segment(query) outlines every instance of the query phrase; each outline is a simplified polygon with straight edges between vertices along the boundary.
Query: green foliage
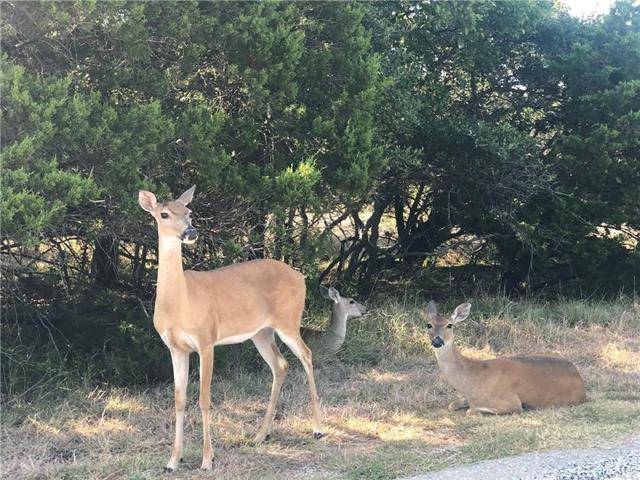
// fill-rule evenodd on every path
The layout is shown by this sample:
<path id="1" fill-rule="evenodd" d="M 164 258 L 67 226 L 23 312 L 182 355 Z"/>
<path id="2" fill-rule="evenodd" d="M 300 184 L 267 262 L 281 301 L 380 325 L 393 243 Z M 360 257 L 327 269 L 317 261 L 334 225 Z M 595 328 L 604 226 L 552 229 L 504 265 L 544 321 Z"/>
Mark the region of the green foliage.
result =
<path id="1" fill-rule="evenodd" d="M 68 97 L 69 79 L 51 81 L 30 77 L 23 68 L 3 61 L 3 67 L 0 73 L 0 87 L 4 93 L 2 110 L 3 138 L 1 177 L 3 206 L 0 218 L 3 228 L 3 237 L 34 244 L 55 232 L 64 219 L 67 208 L 76 208 L 97 193 L 97 188 L 90 174 L 84 175 L 76 165 L 67 162 L 67 158 L 57 144 L 58 137 L 66 128 L 59 120 L 88 107 Z"/>
<path id="2" fill-rule="evenodd" d="M 601 21 L 579 25 L 571 35 L 572 43 L 550 56 L 550 64 L 555 77 L 562 81 L 558 108 L 553 123 L 558 132 L 550 152 L 561 196 L 547 205 L 543 214 L 544 227 L 554 236 L 546 256 L 564 263 L 574 270 L 576 277 L 603 288 L 633 287 L 639 266 L 637 241 L 638 237 L 640 192 L 637 186 L 640 181 L 640 94 L 638 80 L 640 76 L 640 28 L 638 22 L 640 9 L 628 2 L 618 2 Z"/>

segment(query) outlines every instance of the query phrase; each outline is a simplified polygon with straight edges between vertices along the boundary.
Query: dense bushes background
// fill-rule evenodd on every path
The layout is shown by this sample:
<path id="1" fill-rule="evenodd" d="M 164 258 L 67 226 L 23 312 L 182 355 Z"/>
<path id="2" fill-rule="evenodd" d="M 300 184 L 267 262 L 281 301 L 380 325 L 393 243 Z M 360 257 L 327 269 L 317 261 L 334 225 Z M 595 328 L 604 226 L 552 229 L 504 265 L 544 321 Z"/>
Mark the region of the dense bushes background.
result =
<path id="1" fill-rule="evenodd" d="M 185 251 L 186 265 L 201 269 L 264 256 L 282 259 L 306 272 L 311 288 L 319 281 L 333 281 L 364 293 L 386 289 L 404 279 L 431 292 L 487 278 L 486 284 L 513 293 L 557 290 L 570 293 L 634 291 L 640 260 L 637 244 L 640 226 L 640 8 L 629 1 L 618 2 L 607 16 L 584 22 L 569 16 L 557 2 L 401 2 L 364 3 L 116 2 L 2 2 L 2 12 L 2 231 L 1 236 L 4 381 L 12 368 L 55 368 L 59 359 L 126 381 L 158 378 L 165 374 L 149 360 L 161 356 L 151 325 L 156 240 L 153 225 L 136 203 L 138 188 L 150 189 L 165 199 L 196 183 L 195 219 L 202 236 L 196 248 Z"/>

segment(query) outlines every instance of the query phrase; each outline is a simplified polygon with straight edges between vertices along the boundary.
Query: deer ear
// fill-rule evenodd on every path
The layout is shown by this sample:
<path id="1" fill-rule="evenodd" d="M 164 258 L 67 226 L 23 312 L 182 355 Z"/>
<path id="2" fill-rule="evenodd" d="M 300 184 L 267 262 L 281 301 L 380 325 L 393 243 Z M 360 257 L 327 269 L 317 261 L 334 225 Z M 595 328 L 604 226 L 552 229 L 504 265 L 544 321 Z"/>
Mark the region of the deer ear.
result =
<path id="1" fill-rule="evenodd" d="M 157 206 L 157 201 L 156 197 L 153 193 L 144 190 L 140 190 L 138 197 L 138 202 L 141 207 L 146 211 L 151 213 Z"/>
<path id="2" fill-rule="evenodd" d="M 186 206 L 192 201 L 196 185 L 193 185 L 193 186 L 182 194 L 176 201 Z"/>
<path id="3" fill-rule="evenodd" d="M 428 317 L 433 317 L 437 315 L 437 307 L 434 301 L 432 299 L 428 304 L 426 309 Z"/>
<path id="4" fill-rule="evenodd" d="M 471 303 L 467 302 L 458 306 L 454 311 L 451 317 L 453 323 L 457 323 L 466 319 L 470 313 L 471 307 Z"/>
<path id="5" fill-rule="evenodd" d="M 340 296 L 339 292 L 333 287 L 330 287 L 328 290 L 328 295 L 329 299 L 333 301 L 334 303 L 338 303 Z"/>

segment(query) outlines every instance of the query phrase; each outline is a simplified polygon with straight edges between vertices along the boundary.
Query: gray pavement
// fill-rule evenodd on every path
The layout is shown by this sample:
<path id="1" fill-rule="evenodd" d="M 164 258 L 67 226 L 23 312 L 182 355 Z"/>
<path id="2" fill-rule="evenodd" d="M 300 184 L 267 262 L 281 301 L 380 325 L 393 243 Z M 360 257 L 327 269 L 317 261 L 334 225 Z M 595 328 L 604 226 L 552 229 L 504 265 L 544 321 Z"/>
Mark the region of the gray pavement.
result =
<path id="1" fill-rule="evenodd" d="M 463 467 L 453 468 L 413 477 L 407 480 L 579 480 L 640 480 L 640 434 L 620 445 L 608 448 L 573 449 L 523 454 L 517 456 L 481 462 Z"/>

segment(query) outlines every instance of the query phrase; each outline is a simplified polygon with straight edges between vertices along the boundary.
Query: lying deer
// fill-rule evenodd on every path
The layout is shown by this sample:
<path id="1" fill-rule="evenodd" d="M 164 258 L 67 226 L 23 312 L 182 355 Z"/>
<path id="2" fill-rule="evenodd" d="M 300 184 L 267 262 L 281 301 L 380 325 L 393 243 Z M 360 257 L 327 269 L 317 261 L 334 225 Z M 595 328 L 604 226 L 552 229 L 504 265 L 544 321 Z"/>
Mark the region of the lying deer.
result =
<path id="1" fill-rule="evenodd" d="M 168 471 L 174 471 L 182 457 L 184 415 L 189 369 L 189 353 L 197 352 L 200 359 L 200 387 L 199 402 L 203 425 L 203 452 L 202 469 L 212 469 L 213 453 L 209 431 L 210 391 L 215 346 L 240 343 L 250 339 L 273 372 L 273 380 L 269 403 L 261 427 L 253 440 L 263 442 L 270 433 L 276 405 L 288 367 L 287 362 L 276 345 L 274 333 L 288 346 L 304 367 L 309 385 L 315 438 L 323 437 L 312 363 L 312 355 L 300 336 L 300 325 L 305 302 L 305 281 L 302 275 L 282 262 L 264 259 L 245 262 L 210 271 L 183 271 L 181 250 L 183 244 L 194 244 L 197 238 L 197 230 L 191 225 L 190 211 L 187 207 L 193 197 L 195 185 L 174 201 L 158 203 L 154 194 L 147 191 L 139 191 L 139 205 L 154 217 L 158 231 L 158 276 L 153 325 L 171 353 L 174 379 L 176 420 L 173 450 L 166 467 Z"/>
<path id="2" fill-rule="evenodd" d="M 304 327 L 301 329 L 302 337 L 315 354 L 334 354 L 339 351 L 343 344 L 345 339 L 346 333 L 347 319 L 363 316 L 367 311 L 366 307 L 353 299 L 348 297 L 341 297 L 338 291 L 334 287 L 327 288 L 321 287 L 321 292 L 324 297 L 332 301 L 332 312 L 331 321 L 329 327 L 326 331 L 321 331 Z"/>
<path id="3" fill-rule="evenodd" d="M 435 304 L 432 300 L 427 307 L 428 331 L 438 364 L 448 382 L 464 395 L 464 399 L 452 402 L 449 406 L 449 410 L 467 409 L 467 414 L 489 413 L 494 414 L 519 413 L 525 408 L 532 408 L 580 404 L 586 401 L 586 394 L 583 380 L 573 364 L 563 358 L 544 356 L 529 356 L 500 358 L 488 360 L 472 360 L 459 353 L 454 343 L 453 326 L 467 318 L 470 312 L 471 304 L 466 302 L 458 306 L 450 317 L 439 316 Z"/>

